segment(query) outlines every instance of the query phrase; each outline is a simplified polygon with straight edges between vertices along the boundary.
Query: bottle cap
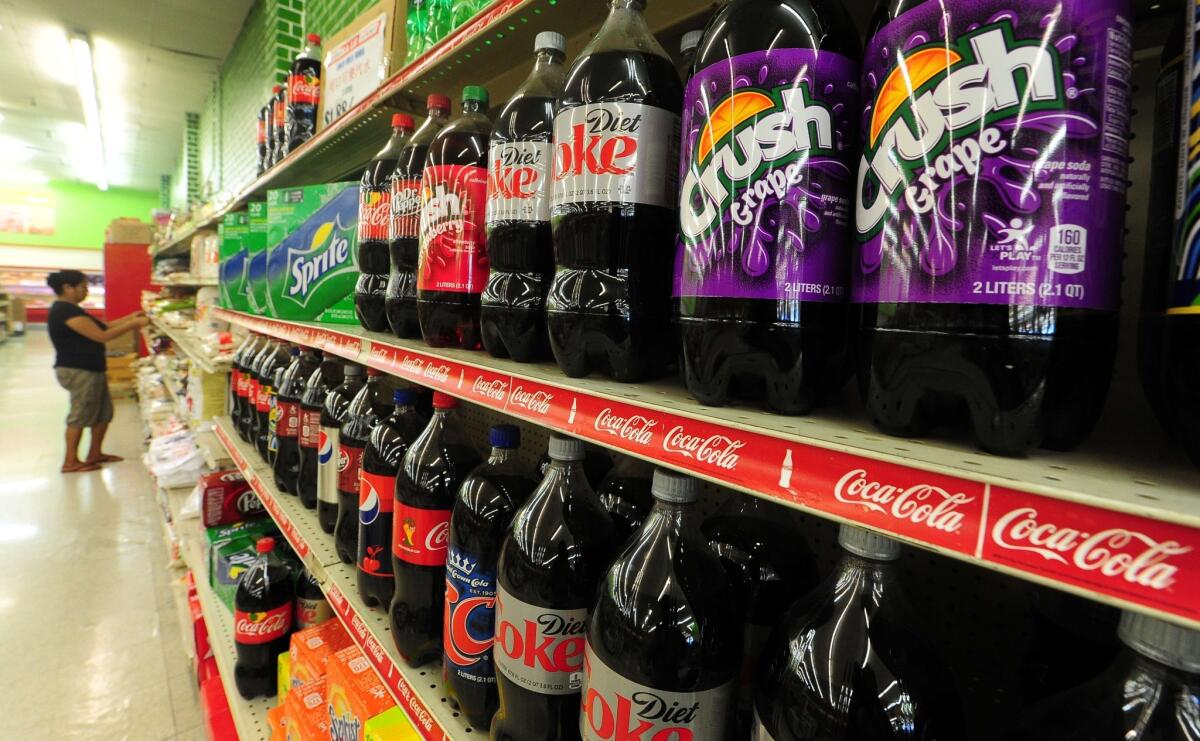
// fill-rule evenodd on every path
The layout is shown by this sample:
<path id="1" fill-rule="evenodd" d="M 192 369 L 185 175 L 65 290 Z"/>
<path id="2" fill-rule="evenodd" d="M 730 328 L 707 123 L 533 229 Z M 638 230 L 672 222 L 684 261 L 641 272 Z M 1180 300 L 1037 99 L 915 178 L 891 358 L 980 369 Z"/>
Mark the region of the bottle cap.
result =
<path id="1" fill-rule="evenodd" d="M 363 367 L 353 363 L 346 363 L 344 367 L 344 375 L 351 377 L 355 377 L 363 375 Z"/>
<path id="2" fill-rule="evenodd" d="M 553 460 L 566 461 L 581 461 L 585 458 L 583 442 L 579 439 L 555 435 L 551 435 L 549 439 L 548 450 L 549 457 Z"/>
<path id="3" fill-rule="evenodd" d="M 432 94 L 427 97 L 426 109 L 440 109 L 448 112 L 450 110 L 451 104 L 449 97 L 439 94 Z"/>
<path id="4" fill-rule="evenodd" d="M 896 560 L 899 556 L 901 549 L 901 544 L 897 541 L 862 528 L 843 524 L 839 531 L 838 541 L 842 548 L 861 557 L 876 560 Z"/>
<path id="5" fill-rule="evenodd" d="M 680 46 L 680 51 L 685 52 L 698 47 L 703 35 L 703 31 L 699 30 L 694 30 L 688 32 L 683 35 Z"/>
<path id="6" fill-rule="evenodd" d="M 655 499 L 666 502 L 678 504 L 686 504 L 696 502 L 700 493 L 697 482 L 694 478 L 678 473 L 661 469 L 655 469 L 652 481 L 652 493 Z"/>
<path id="7" fill-rule="evenodd" d="M 1191 673 L 1200 672 L 1200 633 L 1171 623 L 1138 613 L 1122 612 L 1118 630 L 1118 635 L 1122 642 L 1140 654 L 1168 666 Z"/>
<path id="8" fill-rule="evenodd" d="M 499 424 L 491 427 L 489 431 L 489 442 L 492 448 L 511 449 L 515 449 L 519 447 L 520 443 L 520 431 L 517 426 L 509 424 Z"/>
<path id="9" fill-rule="evenodd" d="M 281 85 L 276 84 L 272 87 L 272 91 L 275 95 L 276 94 L 282 91 L 283 89 Z"/>
<path id="10" fill-rule="evenodd" d="M 432 406 L 436 409 L 445 409 L 456 408 L 458 405 L 458 400 L 454 397 L 441 391 L 434 391 L 432 398 Z"/>
<path id="11" fill-rule="evenodd" d="M 368 377 L 375 377 L 380 375 L 383 373 L 377 368 L 373 367 L 369 367 L 365 370 Z"/>
<path id="12" fill-rule="evenodd" d="M 275 538 L 268 536 L 259 539 L 256 543 L 256 552 L 262 554 L 273 551 L 275 547 Z"/>
<path id="13" fill-rule="evenodd" d="M 289 354 L 294 357 L 295 357 L 300 355 L 301 351 L 300 347 L 294 346 L 290 349 Z"/>
<path id="14" fill-rule="evenodd" d="M 536 34 L 534 48 L 535 52 L 543 50 L 555 50 L 561 52 L 565 51 L 565 38 L 563 34 L 551 31 L 547 31 Z"/>
<path id="15" fill-rule="evenodd" d="M 393 391 L 393 404 L 406 406 L 412 404 L 414 399 L 414 395 L 411 389 L 405 388 L 398 388 Z"/>
<path id="16" fill-rule="evenodd" d="M 489 101 L 488 91 L 483 86 L 475 85 L 468 85 L 463 88 L 462 97 L 462 101 L 476 101 L 486 106 Z"/>
<path id="17" fill-rule="evenodd" d="M 313 44 L 317 45 L 321 44 L 321 36 L 317 34 L 313 33 L 309 33 L 306 37 L 307 41 Z"/>
<path id="18" fill-rule="evenodd" d="M 391 120 L 391 125 L 393 129 L 397 128 L 411 131 L 414 127 L 414 123 L 413 119 L 410 115 L 403 113 L 394 113 Z"/>

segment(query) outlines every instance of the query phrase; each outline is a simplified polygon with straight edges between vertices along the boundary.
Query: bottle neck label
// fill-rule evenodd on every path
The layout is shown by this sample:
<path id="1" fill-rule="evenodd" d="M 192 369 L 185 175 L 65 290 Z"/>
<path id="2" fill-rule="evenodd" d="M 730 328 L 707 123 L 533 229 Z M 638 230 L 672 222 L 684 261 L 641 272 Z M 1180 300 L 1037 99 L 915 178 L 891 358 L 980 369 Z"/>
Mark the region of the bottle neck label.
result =
<path id="1" fill-rule="evenodd" d="M 488 267 L 485 240 L 487 173 L 485 168 L 472 165 L 440 165 L 425 167 L 421 190 L 420 237 L 418 290 L 479 294 L 487 281 Z"/>
<path id="2" fill-rule="evenodd" d="M 583 682 L 586 623 L 588 615 L 587 608 L 567 609 L 542 608 L 522 601 L 508 592 L 501 581 L 497 586 L 496 630 L 493 654 L 497 670 L 520 687 L 535 693 L 549 695 L 566 695 L 580 692 Z"/>
<path id="3" fill-rule="evenodd" d="M 443 566 L 446 560 L 450 514 L 450 510 L 419 508 L 397 501 L 393 521 L 393 554 L 403 562 L 418 566 Z"/>
<path id="4" fill-rule="evenodd" d="M 264 612 L 247 612 L 234 609 L 234 622 L 235 642 L 243 644 L 256 645 L 268 643 L 287 635 L 291 630 L 293 605 L 290 601 L 283 605 Z"/>
<path id="5" fill-rule="evenodd" d="M 449 670 L 459 677 L 480 685 L 495 685 L 495 678 L 492 653 L 495 619 L 496 585 L 494 564 L 489 564 L 467 552 L 453 546 L 448 549 L 446 568 L 446 589 L 443 628 L 444 661 Z"/>
<path id="6" fill-rule="evenodd" d="M 512 221 L 535 222 L 548 222 L 550 217 L 550 204 L 547 175 L 551 154 L 551 142 L 524 141 L 520 142 L 494 142 L 490 145 L 488 178 L 487 223 L 489 227 L 498 222 Z"/>

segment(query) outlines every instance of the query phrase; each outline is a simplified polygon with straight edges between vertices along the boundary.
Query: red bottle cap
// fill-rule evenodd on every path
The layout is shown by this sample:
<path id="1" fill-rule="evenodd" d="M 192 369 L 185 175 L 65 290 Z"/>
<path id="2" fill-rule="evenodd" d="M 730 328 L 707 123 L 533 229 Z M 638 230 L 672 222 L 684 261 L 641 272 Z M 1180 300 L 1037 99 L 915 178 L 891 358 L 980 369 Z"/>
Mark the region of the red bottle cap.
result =
<path id="1" fill-rule="evenodd" d="M 321 43 L 321 39 L 320 35 L 313 33 L 309 33 L 306 37 L 310 43 L 319 45 Z"/>
<path id="2" fill-rule="evenodd" d="M 413 119 L 410 115 L 402 113 L 397 113 L 392 115 L 391 124 L 392 128 L 396 129 L 411 130 L 414 128 L 414 123 Z"/>
<path id="3" fill-rule="evenodd" d="M 368 367 L 366 372 L 369 377 L 379 376 L 382 372 L 378 368 L 372 367 Z"/>
<path id="4" fill-rule="evenodd" d="M 272 91 L 274 93 L 278 93 L 282 91 L 283 90 L 282 86 L 277 84 L 273 86 Z"/>
<path id="5" fill-rule="evenodd" d="M 257 553 L 264 554 L 273 551 L 275 547 L 275 538 L 267 536 L 259 539 L 256 544 L 256 549 Z"/>
<path id="6" fill-rule="evenodd" d="M 441 109 L 449 112 L 451 104 L 450 100 L 447 96 L 439 94 L 432 94 L 427 97 L 427 109 Z"/>
<path id="7" fill-rule="evenodd" d="M 433 391 L 432 406 L 437 409 L 446 409 L 458 407 L 458 400 L 448 394 L 438 391 Z"/>

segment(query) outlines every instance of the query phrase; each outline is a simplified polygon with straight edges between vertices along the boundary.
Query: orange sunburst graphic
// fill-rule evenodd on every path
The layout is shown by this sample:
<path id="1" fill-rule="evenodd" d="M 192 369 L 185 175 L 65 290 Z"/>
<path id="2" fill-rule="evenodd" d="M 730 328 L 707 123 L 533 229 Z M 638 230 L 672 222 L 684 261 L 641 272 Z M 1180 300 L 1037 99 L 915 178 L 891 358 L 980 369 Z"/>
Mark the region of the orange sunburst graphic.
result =
<path id="1" fill-rule="evenodd" d="M 899 63 L 892 71 L 879 89 L 876 99 L 876 106 L 872 116 L 870 128 L 870 145 L 874 146 L 883 129 L 892 116 L 908 99 L 910 92 L 918 89 L 930 80 L 962 60 L 962 55 L 951 49 L 934 47 L 921 50 L 910 55 L 902 57 Z"/>
<path id="2" fill-rule="evenodd" d="M 709 116 L 708 121 L 700 134 L 695 162 L 703 162 L 720 140 L 748 118 L 773 107 L 771 98 L 760 92 L 750 90 L 734 93 L 715 107 Z"/>

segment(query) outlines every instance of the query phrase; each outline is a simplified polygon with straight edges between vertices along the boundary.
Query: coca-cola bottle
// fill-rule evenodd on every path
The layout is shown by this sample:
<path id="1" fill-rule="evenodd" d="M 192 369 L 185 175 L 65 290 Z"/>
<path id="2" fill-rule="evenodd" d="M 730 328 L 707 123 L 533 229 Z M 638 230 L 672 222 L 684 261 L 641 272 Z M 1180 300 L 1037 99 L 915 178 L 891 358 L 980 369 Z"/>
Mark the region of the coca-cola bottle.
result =
<path id="1" fill-rule="evenodd" d="M 251 378 L 250 365 L 265 340 L 264 336 L 251 332 L 235 354 L 231 364 L 229 413 L 236 432 L 243 441 L 249 442 L 248 430 L 244 427 L 244 419 L 248 418 L 248 400 Z"/>
<path id="2" fill-rule="evenodd" d="M 391 189 L 389 239 L 390 272 L 385 299 L 385 310 L 389 328 L 398 337 L 414 339 L 420 337 L 420 329 L 417 318 L 417 275 L 420 229 L 421 179 L 429 146 L 436 135 L 446 123 L 450 108 L 450 99 L 443 95 L 434 94 L 427 97 L 427 117 L 401 147 L 390 182 Z"/>
<path id="3" fill-rule="evenodd" d="M 258 540 L 256 547 L 258 557 L 239 577 L 234 599 L 234 637 L 237 655 L 233 676 L 239 693 L 246 700 L 262 696 L 273 697 L 277 692 L 277 656 L 288 651 L 293 622 L 294 585 L 289 568 L 275 555 L 275 538 L 265 537 Z"/>
<path id="4" fill-rule="evenodd" d="M 595 602 L 598 586 L 618 547 L 612 522 L 583 472 L 584 446 L 580 440 L 552 435 L 548 444 L 551 463 L 542 482 L 516 514 L 502 544 L 497 574 L 496 633 L 493 651 L 500 705 L 489 732 L 491 741 L 579 739 L 580 696 L 587 618 Z"/>
<path id="5" fill-rule="evenodd" d="M 302 503 L 308 509 L 317 508 L 319 483 L 319 461 L 321 454 L 321 420 L 325 399 L 331 389 L 342 383 L 342 363 L 333 353 L 323 352 L 321 365 L 308 377 L 300 402 L 299 469 L 297 480 L 297 492 Z"/>
<path id="6" fill-rule="evenodd" d="M 367 382 L 356 393 L 347 409 L 338 434 L 337 493 L 338 500 L 334 534 L 335 550 L 343 563 L 352 564 L 357 561 L 361 463 L 371 432 L 378 421 L 376 399 L 381 392 L 381 372 L 375 368 L 367 368 Z"/>
<path id="7" fill-rule="evenodd" d="M 677 149 L 682 89 L 672 62 L 651 34 L 642 15 L 645 0 L 610 0 L 610 12 L 602 27 L 571 68 L 558 103 L 554 129 L 555 154 L 551 218 L 557 266 L 547 299 L 547 323 L 551 347 L 558 365 L 567 376 L 578 377 L 600 368 L 620 381 L 634 381 L 662 374 L 675 354 L 671 322 L 671 281 L 676 220 Z"/>
<path id="8" fill-rule="evenodd" d="M 333 612 L 324 593 L 316 579 L 308 569 L 303 569 L 296 583 L 295 618 L 295 627 L 297 631 L 319 624 L 333 617 Z"/>
<path id="9" fill-rule="evenodd" d="M 894 565 L 902 549 L 898 542 L 854 526 L 842 525 L 838 540 L 844 552 L 835 570 L 816 590 L 800 599 L 773 632 L 760 659 L 755 683 L 754 716 L 756 740 L 794 741 L 817 739 L 832 741 L 868 741 L 878 739 L 919 739 L 923 741 L 947 741 L 967 738 L 953 680 L 931 646 L 919 635 L 901 591 Z"/>
<path id="10" fill-rule="evenodd" d="M 613 519 L 617 542 L 624 544 L 639 529 L 654 503 L 651 491 L 654 468 L 652 464 L 630 456 L 619 456 L 611 469 L 596 490 L 602 504 Z"/>
<path id="11" fill-rule="evenodd" d="M 669 738 L 720 741 L 730 738 L 741 645 L 741 625 L 734 589 L 699 531 L 698 482 L 683 475 L 659 470 L 654 473 L 652 489 L 655 503 L 643 526 L 608 570 L 588 625 L 580 734 L 585 739 Z"/>
<path id="12" fill-rule="evenodd" d="M 594 490 L 599 487 L 613 466 L 612 458 L 608 452 L 596 445 L 589 443 L 585 443 L 585 449 L 583 467 L 587 480 Z M 548 452 L 540 457 L 536 469 L 536 473 L 539 478 L 544 477 L 552 461 Z"/>
<path id="13" fill-rule="evenodd" d="M 487 728 L 498 704 L 492 649 L 494 630 L 496 572 L 501 543 L 515 510 L 526 500 L 538 482 L 524 472 L 517 458 L 520 441 L 520 429 L 512 425 L 495 425 L 488 431 L 492 450 L 489 459 L 469 474 L 458 489 L 451 517 L 446 572 L 443 648 L 443 669 L 446 694 L 475 728 Z"/>
<path id="14" fill-rule="evenodd" d="M 549 358 L 544 318 L 545 298 L 554 269 L 553 245 L 550 224 L 549 172 L 551 167 L 554 106 L 564 82 L 565 37 L 555 32 L 541 32 L 535 38 L 536 61 L 532 72 L 501 110 L 490 139 L 487 214 L 487 250 L 490 273 L 482 295 L 480 317 L 483 346 L 493 355 L 525 362 Z"/>
<path id="15" fill-rule="evenodd" d="M 393 390 L 394 409 L 391 414 L 381 418 L 371 432 L 363 455 L 358 515 L 357 564 L 357 581 L 360 595 L 367 606 L 388 608 L 394 593 L 394 575 L 391 558 L 396 478 L 405 452 L 425 427 L 427 420 L 418 413 L 414 405 L 415 396 L 412 390 L 406 388 Z"/>
<path id="16" fill-rule="evenodd" d="M 259 386 L 259 368 L 266 356 L 274 352 L 276 343 L 274 339 L 264 336 L 263 341 L 259 344 L 255 353 L 250 357 L 246 367 L 244 381 L 246 392 L 245 401 L 238 422 L 238 428 L 246 442 L 254 446 L 256 442 L 257 405 Z"/>
<path id="17" fill-rule="evenodd" d="M 269 166 L 268 125 L 270 114 L 270 103 L 263 105 L 259 110 L 256 119 L 256 175 L 261 175 Z"/>
<path id="18" fill-rule="evenodd" d="M 487 280 L 488 264 L 485 241 L 487 154 L 491 123 L 487 116 L 488 94 L 482 86 L 470 85 L 463 89 L 462 114 L 440 130 L 430 144 L 422 176 L 419 256 L 417 278 L 417 311 L 422 337 L 431 347 L 480 348 L 479 325 L 480 295 Z"/>
<path id="19" fill-rule="evenodd" d="M 300 415 L 300 401 L 307 382 L 318 367 L 318 358 L 315 350 L 308 348 L 302 354 L 298 348 L 293 348 L 295 357 L 284 373 L 276 397 L 275 406 L 277 417 L 276 428 L 276 448 L 272 462 L 272 466 L 276 487 L 283 492 L 294 495 L 298 495 Z"/>
<path id="20" fill-rule="evenodd" d="M 318 447 L 318 475 L 317 502 L 318 520 L 323 532 L 334 533 L 338 515 L 338 492 L 340 455 L 338 441 L 341 426 L 346 420 L 349 406 L 365 382 L 362 367 L 351 363 L 344 363 L 343 382 L 326 393 L 322 408 Z"/>
<path id="21" fill-rule="evenodd" d="M 296 57 L 292 64 L 288 77 L 288 98 L 286 110 L 287 116 L 287 152 L 292 151 L 316 134 L 317 116 L 321 91 L 322 61 L 321 36 L 310 32 L 306 37 L 306 45 Z"/>
<path id="22" fill-rule="evenodd" d="M 272 126 L 270 133 L 272 138 L 270 142 L 271 150 L 271 164 L 273 165 L 281 161 L 286 155 L 288 150 L 287 129 L 287 93 L 284 87 L 276 84 L 272 89 L 272 97 L 270 102 Z"/>
<path id="23" fill-rule="evenodd" d="M 396 479 L 393 542 L 395 588 L 390 613 L 393 638 L 402 657 L 412 666 L 418 666 L 441 656 L 445 580 L 445 565 L 450 515 L 458 488 L 465 477 L 481 460 L 455 413 L 458 403 L 454 397 L 435 390 L 433 397 L 434 414 L 421 434 L 406 451 Z"/>
<path id="24" fill-rule="evenodd" d="M 269 352 L 262 359 L 258 367 L 258 380 L 255 410 L 254 436 L 256 447 L 262 460 L 270 464 L 270 440 L 274 431 L 271 417 L 272 404 L 276 391 L 277 371 L 286 365 L 290 357 L 287 343 L 275 343 Z"/>
<path id="25" fill-rule="evenodd" d="M 1121 615 L 1118 635 L 1124 647 L 1112 665 L 1095 679 L 1047 700 L 1028 714 L 1019 732 L 1009 736 L 1015 741 L 1194 741 L 1200 738 L 1200 719 L 1196 716 L 1200 701 L 1200 632 L 1137 613 L 1126 612 Z"/>
<path id="26" fill-rule="evenodd" d="M 391 220 L 391 180 L 400 150 L 413 130 L 413 118 L 407 114 L 395 113 L 391 119 L 392 134 L 383 148 L 362 172 L 359 189 L 358 256 L 357 262 L 360 273 L 355 290 L 355 311 L 361 326 L 372 331 L 386 331 L 388 327 L 385 312 L 385 297 L 390 268 L 389 247 L 389 231 Z"/>

